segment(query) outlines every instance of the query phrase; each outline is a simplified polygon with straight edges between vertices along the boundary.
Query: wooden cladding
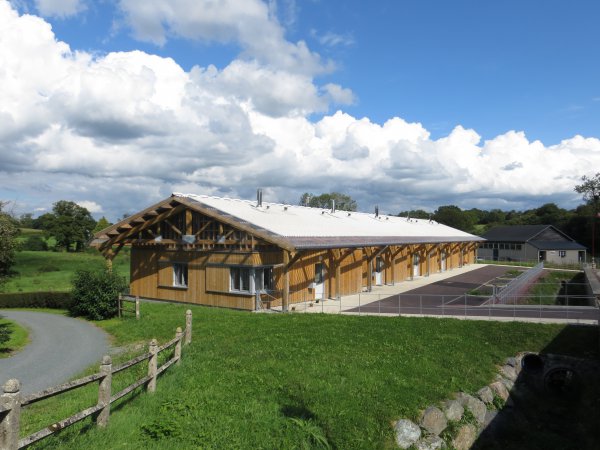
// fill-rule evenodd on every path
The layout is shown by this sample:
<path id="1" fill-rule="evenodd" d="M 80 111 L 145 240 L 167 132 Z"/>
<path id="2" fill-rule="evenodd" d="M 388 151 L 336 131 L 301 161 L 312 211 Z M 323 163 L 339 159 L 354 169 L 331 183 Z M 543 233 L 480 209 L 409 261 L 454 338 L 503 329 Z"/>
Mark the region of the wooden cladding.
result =
<path id="1" fill-rule="evenodd" d="M 133 245 L 131 256 L 131 294 L 142 297 L 251 310 L 255 308 L 255 297 L 251 292 L 231 291 L 230 267 L 269 268 L 274 289 L 265 295 L 272 306 L 281 306 L 285 297 L 290 304 L 313 300 L 322 291 L 323 298 L 335 298 L 358 293 L 377 284 L 395 284 L 417 276 L 425 276 L 473 262 L 475 258 L 476 245 L 469 243 L 444 243 L 348 249 L 319 250 L 290 253 L 285 250 L 245 252 L 241 251 L 177 250 L 139 245 Z M 185 264 L 187 268 L 187 286 L 174 286 L 174 264 Z M 207 222 L 199 222 L 194 226 L 209 230 L 213 225 L 205 226 Z M 213 231 L 224 232 L 226 228 L 219 230 L 215 221 Z M 316 274 L 316 269 L 322 270 L 322 279 Z"/>

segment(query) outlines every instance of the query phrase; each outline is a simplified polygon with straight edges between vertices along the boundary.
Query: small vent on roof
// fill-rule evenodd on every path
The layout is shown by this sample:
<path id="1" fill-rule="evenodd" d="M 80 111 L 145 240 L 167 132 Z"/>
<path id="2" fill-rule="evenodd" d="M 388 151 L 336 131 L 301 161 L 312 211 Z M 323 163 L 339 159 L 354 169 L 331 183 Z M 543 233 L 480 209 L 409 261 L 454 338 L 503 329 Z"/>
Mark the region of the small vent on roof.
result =
<path id="1" fill-rule="evenodd" d="M 331 199 L 331 213 L 335 213 L 336 212 L 336 208 L 335 201 L 334 199 Z"/>
<path id="2" fill-rule="evenodd" d="M 262 205 L 262 189 L 258 188 L 260 189 L 257 189 L 257 207 L 261 207 Z"/>
<path id="3" fill-rule="evenodd" d="M 377 204 L 375 207 L 375 217 L 378 218 L 379 218 L 379 208 Z"/>
<path id="4" fill-rule="evenodd" d="M 284 211 L 287 211 L 288 210 L 288 206 L 284 206 Z"/>
<path id="5" fill-rule="evenodd" d="M 348 211 L 347 216 L 351 216 L 351 213 L 349 212 Z"/>

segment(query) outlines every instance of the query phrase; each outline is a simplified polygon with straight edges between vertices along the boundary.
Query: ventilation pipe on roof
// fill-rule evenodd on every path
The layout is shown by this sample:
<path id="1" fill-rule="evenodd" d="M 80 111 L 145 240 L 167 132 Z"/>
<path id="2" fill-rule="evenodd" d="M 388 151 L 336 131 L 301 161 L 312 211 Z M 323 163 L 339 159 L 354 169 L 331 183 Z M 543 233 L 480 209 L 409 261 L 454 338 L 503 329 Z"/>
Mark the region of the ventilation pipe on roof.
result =
<path id="1" fill-rule="evenodd" d="M 260 189 L 257 189 L 257 207 L 261 207 L 262 205 L 262 189 L 258 188 Z"/>
<path id="2" fill-rule="evenodd" d="M 335 213 L 336 212 L 336 208 L 335 201 L 334 199 L 331 199 L 331 213 Z"/>
<path id="3" fill-rule="evenodd" d="M 378 218 L 379 216 L 379 208 L 377 204 L 375 207 L 375 217 Z"/>
<path id="4" fill-rule="evenodd" d="M 309 207 L 310 205 L 311 196 L 307 194 L 304 200 L 304 205 L 305 207 Z"/>

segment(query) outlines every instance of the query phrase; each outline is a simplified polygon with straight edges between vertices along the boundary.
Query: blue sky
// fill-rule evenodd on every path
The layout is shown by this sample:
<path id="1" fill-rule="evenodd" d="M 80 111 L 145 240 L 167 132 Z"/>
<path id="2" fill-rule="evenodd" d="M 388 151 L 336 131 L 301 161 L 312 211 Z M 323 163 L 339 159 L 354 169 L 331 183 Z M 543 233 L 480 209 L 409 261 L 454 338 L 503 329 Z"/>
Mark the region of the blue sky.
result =
<path id="1" fill-rule="evenodd" d="M 27 52 L 50 52 L 64 43 L 72 50 L 52 62 L 39 58 L 39 70 L 49 70 L 48 80 L 28 79 L 20 86 L 43 94 L 44 110 L 39 110 L 40 99 L 0 108 L 0 112 L 11 116 L 14 129 L 0 130 L 1 198 L 16 201 L 23 211 L 38 210 L 66 197 L 87 205 L 98 215 L 113 216 L 136 210 L 177 190 L 247 197 L 260 185 L 274 201 L 296 202 L 302 192 L 346 191 L 352 194 L 366 211 L 376 202 L 391 212 L 412 208 L 432 209 L 443 204 L 486 208 L 523 209 L 551 201 L 570 208 L 579 202 L 572 189 L 582 175 L 592 175 L 600 165 L 600 5 L 594 1 L 444 1 L 274 0 L 268 3 L 257 0 L 199 1 L 68 0 L 3 1 L 5 20 L 36 41 L 26 49 L 2 46 L 2 35 L 11 28 L 0 25 L 0 52 L 11 63 L 0 77 L 25 77 L 16 61 Z M 36 162 L 25 168 L 15 154 L 29 154 Z M 126 192 L 116 200 L 107 185 Z M 105 95 L 118 91 L 122 104 Z M 51 36 L 44 35 L 44 24 L 51 24 Z M 76 52 L 88 59 L 74 62 Z M 38 18 L 30 24 L 24 13 Z M 123 180 L 136 180 L 133 187 Z"/>

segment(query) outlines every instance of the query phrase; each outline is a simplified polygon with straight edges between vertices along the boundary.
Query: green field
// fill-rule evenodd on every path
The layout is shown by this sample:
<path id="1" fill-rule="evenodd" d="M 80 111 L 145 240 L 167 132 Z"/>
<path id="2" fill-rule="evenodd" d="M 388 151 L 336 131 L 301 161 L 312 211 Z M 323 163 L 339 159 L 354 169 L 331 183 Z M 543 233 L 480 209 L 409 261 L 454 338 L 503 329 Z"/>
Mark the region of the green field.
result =
<path id="1" fill-rule="evenodd" d="M 185 347 L 181 366 L 172 367 L 158 379 L 157 393 L 137 395 L 113 406 L 108 429 L 89 427 L 90 419 L 41 444 L 40 448 L 159 449 L 297 449 L 320 448 L 351 449 L 394 449 L 392 422 L 401 417 L 416 418 L 420 409 L 449 397 L 459 390 L 473 393 L 493 380 L 497 364 L 520 351 L 548 351 L 597 358 L 598 328 L 426 318 L 392 318 L 327 315 L 259 314 L 212 308 L 192 307 L 194 315 L 193 345 Z M 114 336 L 114 344 L 119 346 L 158 338 L 160 344 L 171 338 L 176 327 L 184 325 L 185 305 L 142 303 L 142 319 L 113 319 L 98 324 Z M 22 414 L 23 434 L 30 433 L 95 403 L 96 386 L 82 392 L 78 391 L 34 405 Z M 113 392 L 131 382 L 131 374 L 115 375 Z M 121 361 L 131 355 L 123 354 L 115 358 Z M 143 376 L 145 368 L 143 364 L 137 376 Z"/>
<path id="2" fill-rule="evenodd" d="M 556 271 L 549 271 L 540 277 L 534 286 L 528 291 L 523 303 L 530 304 L 565 304 L 567 303 L 572 306 L 589 306 L 589 297 L 585 288 L 586 279 L 584 274 L 580 272 Z M 561 292 L 561 280 L 567 283 L 566 292 Z"/>
<path id="3" fill-rule="evenodd" d="M 85 252 L 76 253 L 72 252 L 35 251 L 21 251 L 16 253 L 16 263 L 12 269 L 17 273 L 0 286 L 0 292 L 24 292 L 47 291 L 67 291 L 71 289 L 71 280 L 74 273 L 77 269 L 102 269 L 105 265 L 104 257 L 97 251 L 91 249 Z M 115 259 L 113 263 L 113 270 L 129 279 L 129 253 L 123 250 Z"/>
<path id="4" fill-rule="evenodd" d="M 9 331 L 10 337 L 8 341 L 4 343 L 0 343 L 0 359 L 9 357 L 10 356 L 25 346 L 29 342 L 27 329 L 26 329 L 15 322 L 4 318 L 0 314 L 0 329 L 5 329 Z"/>

